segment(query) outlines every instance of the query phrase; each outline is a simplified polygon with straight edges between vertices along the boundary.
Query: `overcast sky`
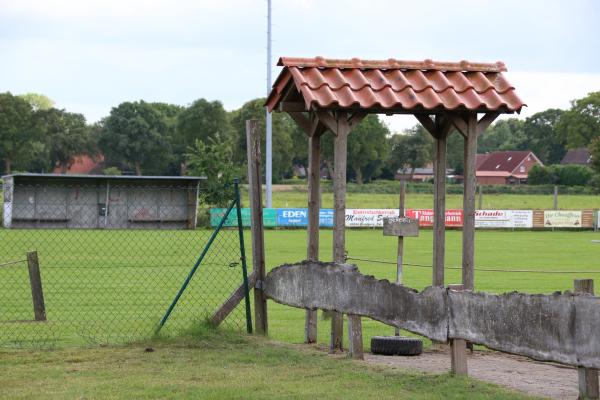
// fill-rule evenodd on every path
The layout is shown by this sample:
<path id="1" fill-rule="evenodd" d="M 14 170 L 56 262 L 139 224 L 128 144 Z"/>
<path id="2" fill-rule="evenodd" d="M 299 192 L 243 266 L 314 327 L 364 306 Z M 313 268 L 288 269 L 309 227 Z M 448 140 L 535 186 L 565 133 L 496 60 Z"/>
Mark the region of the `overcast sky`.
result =
<path id="1" fill-rule="evenodd" d="M 266 94 L 266 0 L 39 0 L 0 0 L 0 91 L 43 93 L 53 99 L 60 108 L 83 113 L 91 123 L 105 116 L 120 102 L 138 100 L 170 102 L 185 105 L 198 98 L 222 101 L 229 111 L 249 100 Z M 356 0 L 273 0 L 273 65 L 279 56 L 286 56 L 387 59 L 431 59 L 445 61 L 469 60 L 485 62 L 504 61 L 509 69 L 507 76 L 529 107 L 521 114 L 525 116 L 550 107 L 567 108 L 570 100 L 600 89 L 600 0 L 545 1 L 455 0 L 450 1 Z M 386 118 L 393 130 L 399 130 L 416 122 L 410 116 Z M 274 78 L 280 70 L 274 66 Z"/>

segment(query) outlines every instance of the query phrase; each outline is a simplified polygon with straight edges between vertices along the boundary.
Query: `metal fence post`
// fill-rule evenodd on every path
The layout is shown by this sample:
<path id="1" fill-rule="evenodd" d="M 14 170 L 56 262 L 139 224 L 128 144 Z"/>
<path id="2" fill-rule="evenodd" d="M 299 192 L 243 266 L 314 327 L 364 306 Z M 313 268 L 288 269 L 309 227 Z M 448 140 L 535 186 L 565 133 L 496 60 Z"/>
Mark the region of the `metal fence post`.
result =
<path id="1" fill-rule="evenodd" d="M 245 251 L 245 246 L 243 232 L 243 221 L 241 211 L 241 203 L 239 189 L 239 180 L 234 178 L 234 184 L 236 207 L 237 218 L 239 238 L 242 268 L 243 274 L 243 280 L 245 295 L 245 307 L 247 328 L 247 332 L 251 334 L 252 332 L 252 320 L 250 304 L 249 289 Z"/>

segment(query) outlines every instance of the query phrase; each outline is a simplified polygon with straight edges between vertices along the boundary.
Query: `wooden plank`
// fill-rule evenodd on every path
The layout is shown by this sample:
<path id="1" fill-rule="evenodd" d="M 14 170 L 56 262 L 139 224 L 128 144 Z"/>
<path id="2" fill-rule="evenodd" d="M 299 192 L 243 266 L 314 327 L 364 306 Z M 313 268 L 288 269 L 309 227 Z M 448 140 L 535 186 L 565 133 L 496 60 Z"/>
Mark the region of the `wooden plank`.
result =
<path id="1" fill-rule="evenodd" d="M 40 271 L 37 251 L 32 251 L 27 253 L 27 258 L 29 274 L 31 289 L 35 321 L 46 321 L 45 305 Z"/>
<path id="2" fill-rule="evenodd" d="M 403 284 L 403 251 L 404 237 L 399 235 L 397 246 L 397 263 L 396 284 Z M 400 184 L 399 207 L 399 217 L 404 219 L 405 215 L 405 208 L 406 186 L 406 180 L 401 180 Z M 395 336 L 400 336 L 400 329 L 397 327 L 395 327 Z M 418 219 L 417 221 L 417 236 L 418 234 Z M 385 219 L 384 221 L 384 227 L 385 225 Z M 384 233 L 385 235 L 385 228 Z"/>
<path id="3" fill-rule="evenodd" d="M 468 133 L 464 141 L 464 173 L 463 218 L 462 265 L 462 280 L 465 290 L 474 290 L 474 253 L 475 219 L 476 163 L 477 141 L 477 114 L 471 113 L 467 117 Z"/>
<path id="4" fill-rule="evenodd" d="M 599 379 L 598 370 L 591 368 L 578 367 L 579 399 L 599 399 L 600 397 Z M 576 279 L 574 282 L 575 293 L 585 293 L 594 295 L 594 283 L 593 279 Z"/>
<path id="5" fill-rule="evenodd" d="M 467 353 L 466 340 L 462 339 L 450 339 L 451 365 L 451 373 L 455 375 L 467 375 L 468 373 Z M 447 289 L 455 291 L 460 291 L 464 290 L 464 285 L 449 285 Z"/>
<path id="6" fill-rule="evenodd" d="M 213 314 L 210 318 L 211 325 L 218 326 L 226 318 L 245 297 L 245 293 L 244 284 L 241 284 L 220 307 Z M 248 277 L 248 286 L 250 290 L 255 286 L 257 279 L 257 274 L 254 270 Z"/>
<path id="7" fill-rule="evenodd" d="M 343 314 L 335 311 L 331 313 L 331 329 L 330 344 L 329 349 L 330 353 L 334 353 L 337 351 L 343 351 Z"/>
<path id="8" fill-rule="evenodd" d="M 310 136 L 310 132 L 312 131 L 312 123 L 311 121 L 304 113 L 300 112 L 288 112 L 288 114 L 305 133 L 309 136 Z"/>
<path id="9" fill-rule="evenodd" d="M 320 157 L 321 139 L 320 135 L 314 134 L 309 139 L 309 155 L 308 178 L 308 218 L 307 241 L 307 259 L 311 261 L 318 261 L 319 257 L 319 222 L 320 200 Z M 317 310 L 307 309 L 305 323 L 305 343 L 317 343 Z"/>
<path id="10" fill-rule="evenodd" d="M 348 317 L 348 324 L 349 346 L 349 356 L 353 359 L 363 360 L 364 358 L 363 346 L 362 337 L 362 326 L 361 317 L 357 315 L 349 314 Z"/>
<path id="11" fill-rule="evenodd" d="M 254 292 L 255 324 L 255 330 L 258 334 L 267 335 L 268 331 L 267 304 L 263 289 L 263 283 L 266 275 L 265 266 L 264 235 L 262 203 L 261 162 L 261 153 L 259 125 L 257 120 L 246 120 L 247 149 L 249 193 L 251 212 L 252 247 L 253 261 L 253 270 L 257 275 L 257 280 Z"/>
<path id="12" fill-rule="evenodd" d="M 342 121 L 346 127 L 347 125 L 346 120 L 338 115 L 334 116 L 331 111 L 321 110 L 317 110 L 316 114 L 320 122 L 331 132 L 335 135 L 339 134 L 338 133 L 338 121 Z"/>
<path id="13" fill-rule="evenodd" d="M 445 216 L 446 186 L 447 132 L 440 132 L 435 139 L 436 154 L 434 162 L 434 209 L 433 232 L 433 258 L 432 285 L 437 286 L 444 286 L 445 241 L 445 229 L 446 225 Z"/>

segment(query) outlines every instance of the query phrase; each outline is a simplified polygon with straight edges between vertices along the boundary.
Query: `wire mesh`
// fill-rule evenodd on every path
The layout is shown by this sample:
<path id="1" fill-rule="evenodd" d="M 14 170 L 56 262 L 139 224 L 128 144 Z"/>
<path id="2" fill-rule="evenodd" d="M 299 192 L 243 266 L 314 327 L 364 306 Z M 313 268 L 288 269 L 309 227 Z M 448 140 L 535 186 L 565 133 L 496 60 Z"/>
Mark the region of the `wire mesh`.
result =
<path id="1" fill-rule="evenodd" d="M 202 190 L 197 184 L 177 186 L 165 184 L 111 184 L 100 182 L 92 185 L 51 183 L 20 184 L 5 185 L 2 225 L 0 232 L 0 346 L 25 346 L 64 343 L 120 343 L 141 340 L 151 335 L 212 234 L 212 229 L 196 222 L 203 219 L 204 212 L 197 201 Z M 208 319 L 243 281 L 238 232 L 236 228 L 220 231 L 160 334 L 172 335 L 180 333 Z M 31 251 L 37 251 L 47 321 L 35 321 L 27 255 Z M 243 304 L 232 312 L 222 324 L 238 329 L 246 328 Z"/>

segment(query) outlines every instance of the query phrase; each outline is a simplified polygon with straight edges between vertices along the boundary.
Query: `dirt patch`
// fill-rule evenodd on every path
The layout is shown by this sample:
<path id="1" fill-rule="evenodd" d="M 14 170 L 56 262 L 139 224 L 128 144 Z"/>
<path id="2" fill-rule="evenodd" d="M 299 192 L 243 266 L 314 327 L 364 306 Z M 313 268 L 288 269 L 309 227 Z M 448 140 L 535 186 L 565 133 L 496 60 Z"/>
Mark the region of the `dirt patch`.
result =
<path id="1" fill-rule="evenodd" d="M 496 384 L 529 394 L 557 399 L 576 399 L 578 395 L 578 383 L 577 370 L 572 367 L 551 363 L 537 362 L 524 357 L 514 356 L 496 352 L 476 352 L 468 355 L 468 368 L 469 376 L 476 379 Z M 450 355 L 446 348 L 431 349 L 416 357 L 383 356 L 370 354 L 365 354 L 365 360 L 370 363 L 397 367 L 429 373 L 444 373 L 450 371 Z"/>

